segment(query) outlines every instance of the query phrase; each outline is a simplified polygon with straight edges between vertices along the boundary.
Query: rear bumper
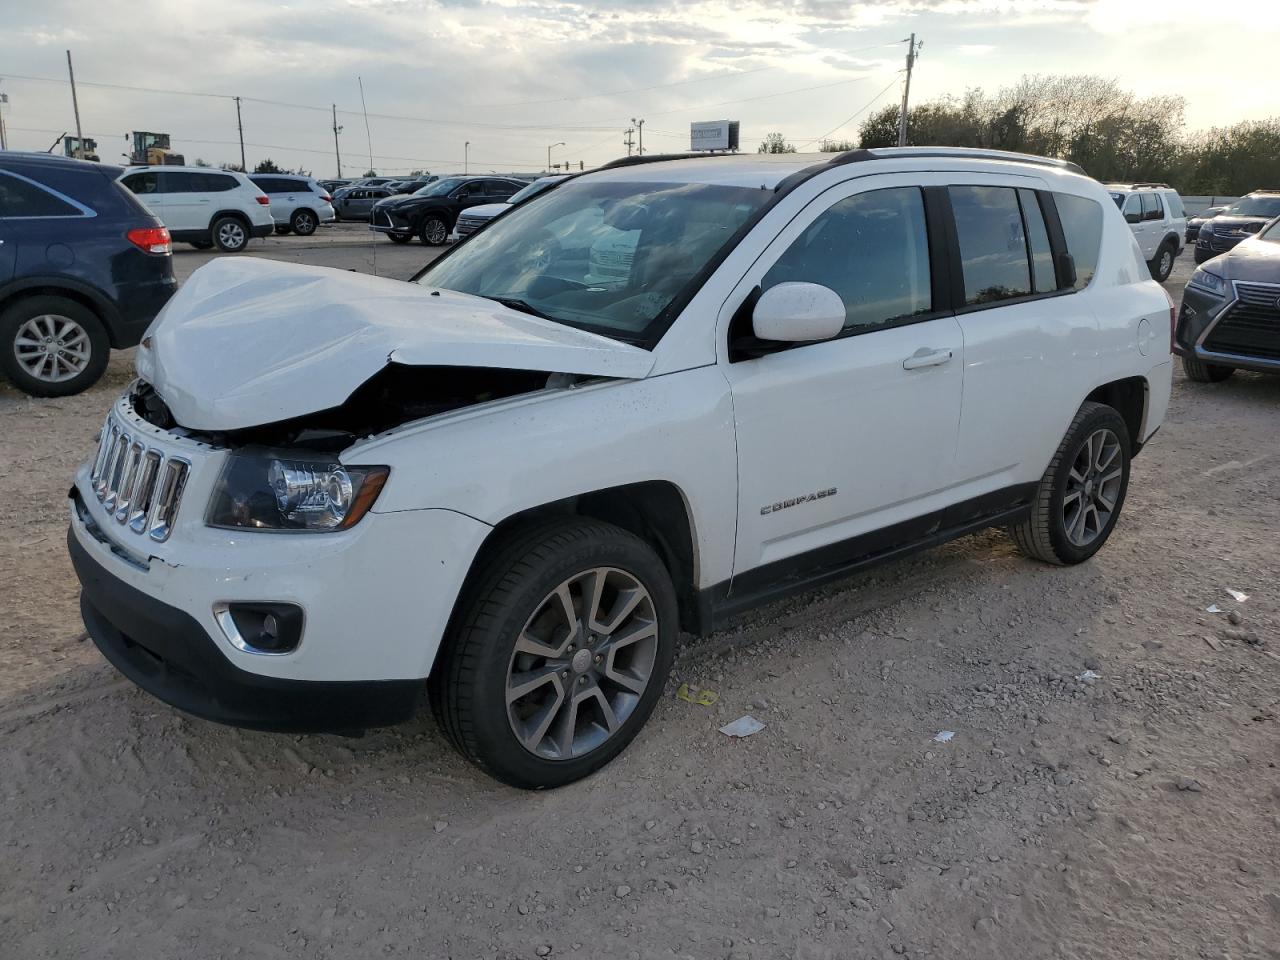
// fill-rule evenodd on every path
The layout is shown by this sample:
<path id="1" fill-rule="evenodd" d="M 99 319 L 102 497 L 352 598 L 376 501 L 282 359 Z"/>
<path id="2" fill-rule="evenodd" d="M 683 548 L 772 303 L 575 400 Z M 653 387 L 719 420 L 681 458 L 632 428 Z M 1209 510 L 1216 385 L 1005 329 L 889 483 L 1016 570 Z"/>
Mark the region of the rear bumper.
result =
<path id="1" fill-rule="evenodd" d="M 137 345 L 151 322 L 179 287 L 170 267 L 164 275 L 152 281 L 129 284 L 118 289 L 116 306 L 118 313 L 110 322 L 108 332 L 111 345 L 118 350 Z"/>
<path id="2" fill-rule="evenodd" d="M 262 224 L 255 224 L 251 226 L 251 236 L 255 238 L 261 238 L 270 236 L 274 233 L 275 227 L 274 219 Z"/>
<path id="3" fill-rule="evenodd" d="M 425 686 L 421 680 L 303 681 L 264 676 L 239 669 L 220 652 L 212 638 L 192 616 L 132 587 L 102 566 L 69 530 L 68 549 L 81 586 L 81 613 L 88 633 L 107 660 L 135 684 L 166 703 L 194 716 L 235 726 L 274 731 L 305 732 L 344 732 L 403 722 L 414 714 Z"/>

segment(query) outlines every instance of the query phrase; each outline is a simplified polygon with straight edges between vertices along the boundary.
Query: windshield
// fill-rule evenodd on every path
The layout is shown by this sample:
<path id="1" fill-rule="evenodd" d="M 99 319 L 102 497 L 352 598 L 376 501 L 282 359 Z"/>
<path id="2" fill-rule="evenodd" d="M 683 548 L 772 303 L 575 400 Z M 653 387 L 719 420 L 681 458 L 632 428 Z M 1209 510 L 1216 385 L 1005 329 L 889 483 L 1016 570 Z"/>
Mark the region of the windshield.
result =
<path id="1" fill-rule="evenodd" d="M 1267 241 L 1275 243 L 1280 243 L 1280 219 L 1278 219 L 1267 226 L 1260 234 L 1260 238 Z"/>
<path id="2" fill-rule="evenodd" d="M 446 178 L 434 182 L 418 190 L 413 194 L 416 196 L 439 196 L 447 194 L 467 181 L 462 178 Z"/>
<path id="3" fill-rule="evenodd" d="M 1273 218 L 1280 215 L 1280 195 L 1266 196 L 1246 197 L 1231 205 L 1224 213 L 1226 215 Z"/>
<path id="4" fill-rule="evenodd" d="M 424 271 L 419 283 L 489 298 L 550 319 L 607 336 L 649 346 L 661 335 L 662 312 L 676 299 L 700 270 L 713 260 L 739 228 L 774 195 L 769 190 L 698 183 L 642 183 L 587 179 L 569 182 L 533 202 L 516 207 Z"/>

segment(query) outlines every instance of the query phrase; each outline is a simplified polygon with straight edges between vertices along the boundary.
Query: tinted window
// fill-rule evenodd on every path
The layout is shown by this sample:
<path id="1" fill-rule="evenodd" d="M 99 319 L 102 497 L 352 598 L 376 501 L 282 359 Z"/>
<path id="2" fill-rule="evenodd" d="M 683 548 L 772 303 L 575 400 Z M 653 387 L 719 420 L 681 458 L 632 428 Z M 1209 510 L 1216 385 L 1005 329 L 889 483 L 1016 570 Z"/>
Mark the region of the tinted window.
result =
<path id="1" fill-rule="evenodd" d="M 129 175 L 121 181 L 131 192 L 140 195 L 155 194 L 159 192 L 158 177 L 154 171 Z"/>
<path id="2" fill-rule="evenodd" d="M 829 287 L 841 297 L 846 309 L 845 331 L 863 332 L 932 310 L 928 240 L 922 194 L 918 188 L 897 188 L 872 191 L 843 199 L 821 214 L 780 257 L 762 279 L 762 290 L 783 282 L 810 282 Z"/>
<path id="3" fill-rule="evenodd" d="M 1057 290 L 1057 283 L 1051 247 L 1046 225 L 1036 191 L 1020 189 L 1018 195 L 1022 210 L 1028 245 L 1031 257 L 1033 286 L 1035 292 L 1039 293 Z"/>
<path id="4" fill-rule="evenodd" d="M 1159 194 L 1155 193 L 1145 193 L 1141 195 L 1142 199 L 1143 220 L 1159 220 L 1163 219 L 1163 206 Z"/>
<path id="5" fill-rule="evenodd" d="M 1122 211 L 1126 217 L 1133 216 L 1140 218 L 1142 214 L 1142 208 L 1140 196 L 1137 194 L 1131 194 L 1125 203 Z"/>
<path id="6" fill-rule="evenodd" d="M 1054 197 L 1068 252 L 1074 260 L 1076 279 L 1074 289 L 1081 289 L 1088 285 L 1097 268 L 1103 225 L 1102 209 L 1094 200 L 1055 192 Z"/>
<path id="7" fill-rule="evenodd" d="M 1011 187 L 949 187 L 960 249 L 966 304 L 981 304 L 1027 295 L 1032 292 L 1026 238 L 1017 196 Z"/>
<path id="8" fill-rule="evenodd" d="M 1280 196 L 1252 195 L 1244 198 L 1231 205 L 1225 212 L 1227 215 L 1272 218 L 1280 215 Z"/>
<path id="9" fill-rule="evenodd" d="M 495 180 L 485 181 L 485 191 L 487 195 L 504 198 L 508 197 L 514 194 L 520 187 L 508 181 Z"/>
<path id="10" fill-rule="evenodd" d="M 266 194 L 281 194 L 294 192 L 299 189 L 297 185 L 298 181 L 286 178 L 263 176 L 256 176 L 249 179 Z"/>
<path id="11" fill-rule="evenodd" d="M 0 174 L 0 218 L 83 216 L 81 210 L 36 185 L 14 177 Z"/>

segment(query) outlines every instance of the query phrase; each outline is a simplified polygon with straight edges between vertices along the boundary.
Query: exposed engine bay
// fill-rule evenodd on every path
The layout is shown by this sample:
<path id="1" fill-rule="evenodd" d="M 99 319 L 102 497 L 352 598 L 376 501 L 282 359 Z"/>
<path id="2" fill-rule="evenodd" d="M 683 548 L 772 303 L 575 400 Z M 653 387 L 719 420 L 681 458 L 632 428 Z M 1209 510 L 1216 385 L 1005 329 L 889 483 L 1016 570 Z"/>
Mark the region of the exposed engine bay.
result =
<path id="1" fill-rule="evenodd" d="M 216 447 L 260 446 L 293 447 L 323 451 L 340 451 L 358 440 L 414 421 L 486 402 L 542 390 L 565 388 L 585 378 L 574 375 L 483 367 L 421 366 L 390 363 L 355 390 L 342 404 L 284 421 L 222 432 L 190 430 L 177 423 L 164 400 L 147 381 L 137 380 L 129 396 L 135 412 L 157 428 L 178 431 Z"/>

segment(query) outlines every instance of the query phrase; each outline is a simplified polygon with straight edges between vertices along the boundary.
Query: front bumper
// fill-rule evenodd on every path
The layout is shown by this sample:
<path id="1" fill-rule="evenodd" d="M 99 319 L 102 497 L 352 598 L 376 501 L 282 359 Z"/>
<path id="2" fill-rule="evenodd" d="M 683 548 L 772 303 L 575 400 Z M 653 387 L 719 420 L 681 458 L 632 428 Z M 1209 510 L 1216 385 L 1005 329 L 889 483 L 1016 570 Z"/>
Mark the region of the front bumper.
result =
<path id="1" fill-rule="evenodd" d="M 73 528 L 68 533 L 68 550 L 82 587 L 81 612 L 87 631 L 104 657 L 137 686 L 182 711 L 208 720 L 255 729 L 296 732 L 346 732 L 402 722 L 412 717 L 425 687 L 421 680 L 334 682 L 301 681 L 266 677 L 237 668 L 217 649 L 215 642 L 192 616 L 138 590 L 112 574 L 81 543 Z"/>
<path id="2" fill-rule="evenodd" d="M 135 644 L 155 645 L 171 634 L 183 637 L 182 647 L 197 646 L 202 651 L 189 671 L 237 686 L 301 681 L 312 691 L 326 691 L 315 684 L 391 681 L 421 682 L 429 673 L 471 562 L 492 527 L 453 510 L 411 509 L 379 514 L 376 508 L 349 531 L 311 534 L 226 530 L 206 526 L 203 514 L 225 465 L 228 451 L 157 428 L 136 415 L 126 395 L 112 407 L 111 427 L 145 447 L 190 466 L 167 539 L 156 540 L 141 526 L 136 529 L 100 498 L 92 478 L 92 462 L 79 469 L 70 496 L 70 545 L 90 609 L 85 622 L 105 652 L 125 641 L 111 639 L 103 622 Z M 305 612 L 301 641 L 291 653 L 269 654 L 236 644 L 242 639 L 227 633 L 216 612 L 224 603 L 293 603 Z M 149 609 L 148 615 L 122 614 L 109 598 L 117 594 L 135 598 L 129 609 Z M 152 650 L 164 660 L 173 659 L 171 647 Z M 163 690 L 154 690 L 160 697 L 190 709 Z M 174 612 L 181 615 L 181 630 L 174 629 Z"/>
<path id="3" fill-rule="evenodd" d="M 1274 304 L 1280 296 L 1280 285 L 1228 282 L 1229 293 L 1219 296 L 1189 285 L 1184 292 L 1176 326 L 1173 352 L 1181 357 L 1195 359 L 1208 364 L 1267 373 L 1280 373 L 1280 310 L 1266 307 L 1268 299 Z M 1266 288 L 1274 288 L 1274 294 L 1265 294 Z"/>

